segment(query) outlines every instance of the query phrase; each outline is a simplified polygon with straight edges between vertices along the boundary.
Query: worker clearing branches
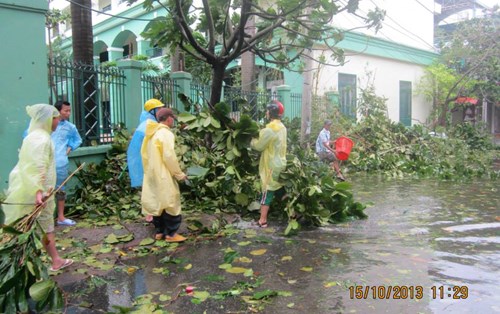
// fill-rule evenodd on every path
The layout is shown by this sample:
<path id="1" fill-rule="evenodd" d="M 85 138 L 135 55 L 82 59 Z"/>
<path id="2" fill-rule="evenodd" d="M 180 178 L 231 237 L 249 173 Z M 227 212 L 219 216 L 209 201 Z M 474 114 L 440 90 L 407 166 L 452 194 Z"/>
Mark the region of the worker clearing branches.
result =
<path id="1" fill-rule="evenodd" d="M 323 127 L 318 136 L 316 142 L 316 152 L 321 161 L 329 162 L 332 168 L 336 173 L 338 179 L 345 182 L 345 178 L 341 172 L 335 149 L 332 147 L 335 147 L 335 141 L 330 140 L 330 128 L 332 124 L 332 120 L 325 120 Z"/>
<path id="2" fill-rule="evenodd" d="M 263 228 L 267 227 L 267 217 L 273 197 L 282 197 L 285 193 L 283 186 L 279 181 L 280 173 L 286 168 L 287 131 L 280 119 L 284 110 L 283 106 L 280 107 L 276 101 L 267 106 L 266 116 L 271 122 L 263 129 L 259 132 L 259 138 L 252 139 L 251 143 L 251 147 L 256 150 L 261 152 L 259 164 L 259 173 L 261 181 L 262 197 L 261 196 L 260 218 L 257 223 L 259 227 Z"/>

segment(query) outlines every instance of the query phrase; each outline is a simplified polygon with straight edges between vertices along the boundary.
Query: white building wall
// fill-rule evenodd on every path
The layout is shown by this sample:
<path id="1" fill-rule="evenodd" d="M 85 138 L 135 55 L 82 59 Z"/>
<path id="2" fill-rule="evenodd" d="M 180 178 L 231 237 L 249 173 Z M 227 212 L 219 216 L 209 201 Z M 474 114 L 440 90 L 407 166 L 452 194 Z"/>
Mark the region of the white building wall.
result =
<path id="1" fill-rule="evenodd" d="M 432 107 L 431 103 L 426 101 L 416 93 L 417 85 L 424 72 L 424 66 L 399 61 L 366 55 L 352 55 L 347 60 L 349 61 L 342 67 L 320 66 L 319 70 L 315 71 L 317 79 L 313 84 L 313 93 L 321 95 L 328 91 L 338 91 L 338 73 L 356 75 L 357 79 L 357 93 L 358 99 L 360 94 L 360 87 L 365 88 L 370 84 L 374 85 L 377 96 L 382 96 L 388 99 L 387 104 L 390 119 L 397 122 L 399 121 L 399 81 L 408 81 L 412 83 L 412 124 L 424 124 L 429 115 Z M 371 77 L 367 74 L 371 72 Z"/>
<path id="2" fill-rule="evenodd" d="M 430 51 L 434 51 L 433 45 L 434 37 L 434 10 L 440 8 L 435 8 L 434 0 L 360 0 L 358 15 L 366 15 L 370 9 L 374 9 L 377 6 L 386 11 L 386 16 L 383 22 L 383 27 L 376 33 L 371 29 L 360 28 L 354 31 L 362 33 L 413 47 Z M 344 11 L 336 17 L 334 22 L 336 26 L 346 29 L 353 29 L 364 25 L 362 20 Z"/>

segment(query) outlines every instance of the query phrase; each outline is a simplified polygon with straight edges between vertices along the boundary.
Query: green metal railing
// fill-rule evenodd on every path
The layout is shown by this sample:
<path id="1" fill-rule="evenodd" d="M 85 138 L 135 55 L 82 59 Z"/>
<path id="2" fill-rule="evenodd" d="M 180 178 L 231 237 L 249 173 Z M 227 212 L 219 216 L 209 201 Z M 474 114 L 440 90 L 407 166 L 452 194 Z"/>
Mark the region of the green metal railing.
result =
<path id="1" fill-rule="evenodd" d="M 286 104 L 285 109 L 285 116 L 289 118 L 290 120 L 294 118 L 300 118 L 302 115 L 302 94 L 300 93 L 290 93 L 290 104 Z"/>
<path id="2" fill-rule="evenodd" d="M 166 77 L 148 74 L 142 74 L 141 79 L 142 91 L 142 95 L 143 105 L 148 99 L 155 98 L 161 101 L 169 107 L 176 107 L 175 104 L 177 103 L 176 99 L 178 91 L 178 86 L 174 84 L 172 80 Z M 178 110 L 181 108 L 177 108 Z"/>
<path id="3" fill-rule="evenodd" d="M 191 82 L 190 91 L 190 97 L 192 102 L 195 106 L 202 107 L 207 105 L 210 100 L 211 92 L 210 86 L 195 82 Z M 195 109 L 196 108 L 192 108 L 192 113 Z"/>
<path id="4" fill-rule="evenodd" d="M 49 60 L 48 66 L 49 72 L 49 101 L 52 105 L 59 100 L 69 101 L 72 105 L 73 120 L 82 138 L 84 146 L 107 144 L 113 142 L 113 127 L 125 121 L 125 105 L 124 98 L 125 78 L 123 72 L 115 67 L 106 67 Z"/>
<path id="5" fill-rule="evenodd" d="M 239 88 L 224 87 L 223 100 L 226 103 L 230 105 L 231 110 L 232 114 L 237 116 L 242 113 L 248 114 L 253 118 L 251 119 L 259 120 L 263 118 L 265 114 L 266 109 L 266 105 L 270 103 L 271 100 L 276 99 L 276 95 L 268 92 L 253 92 L 243 91 Z"/>
<path id="6" fill-rule="evenodd" d="M 125 102 L 125 84 L 130 84 L 122 69 L 116 67 L 79 64 L 50 60 L 48 65 L 49 75 L 50 103 L 54 104 L 57 100 L 68 100 L 72 105 L 72 117 L 71 121 L 75 123 L 82 137 L 84 146 L 107 144 L 113 142 L 113 128 L 119 124 L 126 122 L 125 106 L 136 105 Z M 182 90 L 173 79 L 153 73 L 142 73 L 135 87 L 128 86 L 128 88 L 140 88 L 142 103 L 138 105 L 142 106 L 148 99 L 155 98 L 180 112 L 186 110 L 177 96 L 181 92 L 186 93 L 192 103 L 199 107 L 206 106 L 210 98 L 211 86 L 192 82 Z M 239 88 L 231 87 L 223 87 L 222 100 L 230 106 L 231 111 L 230 115 L 237 120 L 242 113 L 249 114 L 254 120 L 260 120 L 264 117 L 266 105 L 272 100 L 279 99 L 278 94 L 269 92 L 255 92 L 243 91 Z M 301 109 L 302 97 L 300 93 L 290 93 L 289 96 L 279 96 L 288 99 L 285 105 L 285 117 L 292 119 L 301 116 Z M 195 112 L 197 108 L 191 108 L 191 112 Z"/>

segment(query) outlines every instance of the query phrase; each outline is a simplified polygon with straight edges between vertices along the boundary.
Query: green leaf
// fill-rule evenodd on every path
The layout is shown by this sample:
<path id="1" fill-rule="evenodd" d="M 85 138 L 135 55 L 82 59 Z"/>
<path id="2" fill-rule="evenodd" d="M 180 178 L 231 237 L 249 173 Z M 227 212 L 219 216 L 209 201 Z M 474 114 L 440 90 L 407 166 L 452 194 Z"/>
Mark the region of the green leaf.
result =
<path id="1" fill-rule="evenodd" d="M 247 194 L 242 193 L 238 193 L 237 195 L 236 193 L 235 200 L 238 205 L 247 206 L 249 202 L 249 198 Z"/>
<path id="2" fill-rule="evenodd" d="M 49 279 L 48 280 L 44 280 L 34 283 L 29 289 L 29 293 L 32 299 L 38 302 L 43 301 L 47 299 L 51 290 L 55 287 L 55 283 L 53 280 Z"/>
<path id="3" fill-rule="evenodd" d="M 230 166 L 226 168 L 226 173 L 230 174 L 234 174 L 235 172 L 235 170 L 233 166 Z"/>
<path id="4" fill-rule="evenodd" d="M 143 239 L 139 244 L 139 246 L 147 246 L 152 244 L 156 241 L 154 239 L 150 238 L 145 238 L 147 239 Z"/>
<path id="5" fill-rule="evenodd" d="M 226 273 L 227 272 L 234 274 L 238 274 L 247 272 L 248 270 L 247 268 L 239 267 L 233 267 L 226 269 Z"/>
<path id="6" fill-rule="evenodd" d="M 224 256 L 224 263 L 231 264 L 239 255 L 239 253 L 235 251 L 231 251 L 233 252 L 227 252 Z"/>
<path id="7" fill-rule="evenodd" d="M 118 236 L 117 239 L 121 242 L 128 242 L 133 240 L 134 238 L 133 232 L 122 236 Z"/>
<path id="8" fill-rule="evenodd" d="M 19 231 L 18 230 L 11 226 L 5 226 L 1 229 L 6 233 L 12 234 L 17 235 L 19 235 L 23 233 Z"/>
<path id="9" fill-rule="evenodd" d="M 194 291 L 193 296 L 194 297 L 198 299 L 202 302 L 209 298 L 210 296 L 209 292 L 205 291 Z"/>
<path id="10" fill-rule="evenodd" d="M 177 119 L 179 122 L 186 123 L 190 122 L 194 120 L 196 120 L 196 116 L 193 115 L 187 112 L 183 112 L 179 114 L 178 113 Z"/>
<path id="11" fill-rule="evenodd" d="M 215 119 L 212 119 L 211 122 L 212 126 L 213 126 L 218 129 L 221 128 L 221 125 L 219 121 Z"/>
<path id="12" fill-rule="evenodd" d="M 203 177 L 208 173 L 210 169 L 198 166 L 192 166 L 187 168 L 186 173 L 190 178 L 199 178 Z"/>
<path id="13" fill-rule="evenodd" d="M 255 293 L 252 297 L 252 299 L 257 300 L 261 300 L 261 299 L 273 297 L 278 295 L 278 292 L 273 290 L 266 289 L 266 290 Z"/>
<path id="14" fill-rule="evenodd" d="M 113 244 L 118 243 L 120 242 L 115 234 L 112 233 L 108 235 L 104 240 L 106 243 Z"/>

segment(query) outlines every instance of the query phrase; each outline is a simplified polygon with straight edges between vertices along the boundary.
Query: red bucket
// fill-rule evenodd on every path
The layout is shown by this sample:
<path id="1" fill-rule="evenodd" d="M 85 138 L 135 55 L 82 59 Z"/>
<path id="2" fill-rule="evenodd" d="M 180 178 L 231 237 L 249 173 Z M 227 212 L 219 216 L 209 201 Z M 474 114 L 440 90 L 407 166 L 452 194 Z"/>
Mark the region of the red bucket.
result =
<path id="1" fill-rule="evenodd" d="M 336 155 L 339 160 L 347 160 L 354 144 L 352 140 L 346 137 L 342 136 L 337 139 L 335 145 Z"/>

